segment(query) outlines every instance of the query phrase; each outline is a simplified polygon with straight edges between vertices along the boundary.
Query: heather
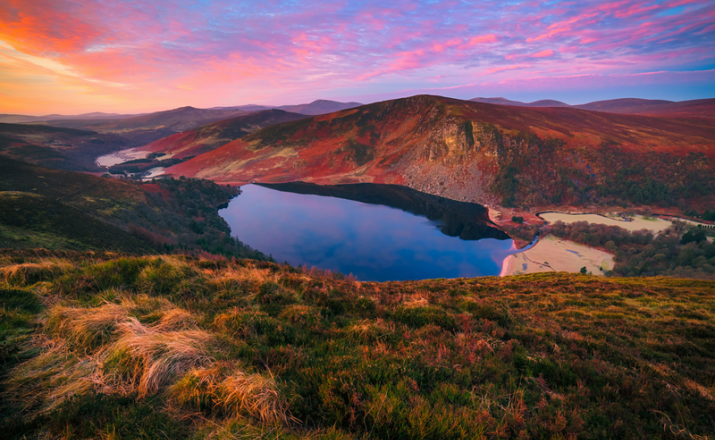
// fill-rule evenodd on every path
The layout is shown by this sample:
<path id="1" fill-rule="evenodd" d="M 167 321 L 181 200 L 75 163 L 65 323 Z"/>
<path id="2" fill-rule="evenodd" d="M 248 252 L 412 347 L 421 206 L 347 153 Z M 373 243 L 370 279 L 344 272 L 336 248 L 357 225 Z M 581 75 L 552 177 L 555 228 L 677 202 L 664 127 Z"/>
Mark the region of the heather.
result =
<path id="1" fill-rule="evenodd" d="M 701 438 L 715 434 L 715 344 L 715 282 L 664 278 L 607 278 L 561 273 L 511 277 L 372 283 L 326 272 L 250 260 L 202 259 L 172 255 L 138 256 L 103 253 L 4 251 L 0 255 L 0 300 L 2 304 L 2 430 L 9 438 L 134 438 L 277 438 Z"/>

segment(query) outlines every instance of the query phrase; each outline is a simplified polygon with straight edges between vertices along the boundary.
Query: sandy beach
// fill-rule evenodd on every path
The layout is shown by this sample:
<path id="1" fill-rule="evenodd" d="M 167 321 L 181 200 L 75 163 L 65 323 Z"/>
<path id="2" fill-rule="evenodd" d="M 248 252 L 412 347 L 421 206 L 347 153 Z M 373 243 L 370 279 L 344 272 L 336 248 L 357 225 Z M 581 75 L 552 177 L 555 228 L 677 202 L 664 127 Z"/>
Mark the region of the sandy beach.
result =
<path id="1" fill-rule="evenodd" d="M 552 236 L 548 236 L 526 251 L 511 255 L 505 259 L 500 276 L 545 272 L 579 272 L 583 266 L 587 271 L 595 275 L 604 275 L 605 271 L 612 269 L 614 265 L 614 255 L 569 241 L 559 239 Z"/>

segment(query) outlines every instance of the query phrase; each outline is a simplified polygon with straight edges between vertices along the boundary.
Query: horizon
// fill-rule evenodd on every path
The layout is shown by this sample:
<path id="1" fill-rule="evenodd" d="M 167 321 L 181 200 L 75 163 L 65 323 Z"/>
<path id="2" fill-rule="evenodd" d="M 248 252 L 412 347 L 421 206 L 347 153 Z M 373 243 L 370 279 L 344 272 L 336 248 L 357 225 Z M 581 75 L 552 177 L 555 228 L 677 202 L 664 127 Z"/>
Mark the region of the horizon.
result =
<path id="1" fill-rule="evenodd" d="M 74 114 L 44 113 L 37 113 L 15 114 L 18 116 L 30 116 L 34 117 L 51 116 L 79 116 L 93 114 L 118 115 L 116 116 L 129 115 L 136 116 L 162 112 L 175 110 L 188 107 L 206 110 L 224 108 L 255 106 L 263 106 L 269 109 L 279 109 L 280 106 L 301 105 L 311 104 L 320 101 L 329 101 L 343 103 L 347 103 L 347 101 L 336 101 L 319 98 L 306 102 L 300 102 L 292 104 L 259 104 L 253 103 L 221 106 L 201 107 L 190 105 L 181 105 L 177 107 L 167 108 L 151 111 L 129 111 L 125 113 L 94 111 Z M 547 98 L 537 99 L 529 101 L 520 101 L 500 96 L 494 96 L 486 97 L 482 96 L 465 99 L 452 97 L 444 95 L 434 95 L 427 93 L 410 95 L 400 98 L 395 98 L 385 99 L 384 101 L 403 99 L 416 96 L 427 95 L 436 96 L 467 101 L 474 99 L 505 99 L 509 101 L 521 102 L 528 104 L 540 101 L 554 100 L 566 104 L 572 107 L 591 103 L 599 101 L 591 101 L 574 104 L 558 100 Z M 690 100 L 677 101 L 654 98 L 621 97 L 601 101 L 631 99 L 635 99 L 659 101 L 682 102 L 712 99 L 715 99 L 711 97 L 698 98 Z M 358 102 L 361 106 L 383 101 L 370 101 L 366 102 Z M 11 115 L 13 114 L 0 113 L 0 115 Z"/>
<path id="2" fill-rule="evenodd" d="M 430 94 L 465 100 L 480 96 L 492 96 L 525 102 L 552 99 L 572 105 L 619 98 L 657 99 L 683 101 L 715 96 L 715 54 L 710 50 L 715 36 L 715 5 L 706 0 L 582 2 L 577 5 L 560 2 L 515 2 L 496 8 L 488 1 L 465 4 L 453 1 L 402 3 L 386 6 L 373 1 L 338 3 L 326 1 L 233 4 L 222 0 L 179 3 L 160 1 L 141 6 L 119 2 L 36 1 L 11 0 L 0 5 L 0 15 L 5 26 L 0 31 L 0 113 L 36 115 L 99 113 L 145 113 L 187 106 L 202 108 L 244 105 L 254 102 L 275 106 L 300 104 L 319 99 L 368 103 L 423 94 Z"/>

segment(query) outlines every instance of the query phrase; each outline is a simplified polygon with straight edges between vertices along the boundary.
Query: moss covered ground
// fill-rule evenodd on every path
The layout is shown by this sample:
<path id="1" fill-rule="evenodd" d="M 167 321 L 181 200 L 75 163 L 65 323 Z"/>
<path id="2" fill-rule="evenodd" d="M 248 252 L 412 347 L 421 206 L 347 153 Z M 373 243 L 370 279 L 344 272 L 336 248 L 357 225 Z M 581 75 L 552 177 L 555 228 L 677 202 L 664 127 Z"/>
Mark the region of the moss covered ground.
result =
<path id="1" fill-rule="evenodd" d="M 3 251 L 0 255 L 0 333 L 2 350 L 2 431 L 7 438 L 432 438 L 705 438 L 715 435 L 715 282 L 666 278 L 601 278 L 563 273 L 508 277 L 376 283 L 356 281 L 341 275 L 250 260 L 211 261 L 179 256 L 136 256 L 102 253 Z"/>

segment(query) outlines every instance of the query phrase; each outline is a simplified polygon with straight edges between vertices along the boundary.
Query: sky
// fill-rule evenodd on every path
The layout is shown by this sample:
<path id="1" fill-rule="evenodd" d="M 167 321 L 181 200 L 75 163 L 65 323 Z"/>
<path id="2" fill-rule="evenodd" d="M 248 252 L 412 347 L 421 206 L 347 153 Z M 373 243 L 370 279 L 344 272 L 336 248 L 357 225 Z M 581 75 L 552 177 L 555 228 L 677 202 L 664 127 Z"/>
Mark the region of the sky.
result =
<path id="1" fill-rule="evenodd" d="M 572 104 L 626 97 L 684 100 L 715 97 L 715 4 L 712 0 L 520 1 L 430 1 L 204 0 L 3 0 L 0 4 L 0 112 L 39 115 L 54 113 L 75 114 L 95 111 L 125 113 L 162 110 L 189 105 L 202 108 L 250 104 L 296 104 L 321 99 L 366 103 L 426 93 L 457 98 L 498 97 L 524 101 L 555 99 Z"/>

